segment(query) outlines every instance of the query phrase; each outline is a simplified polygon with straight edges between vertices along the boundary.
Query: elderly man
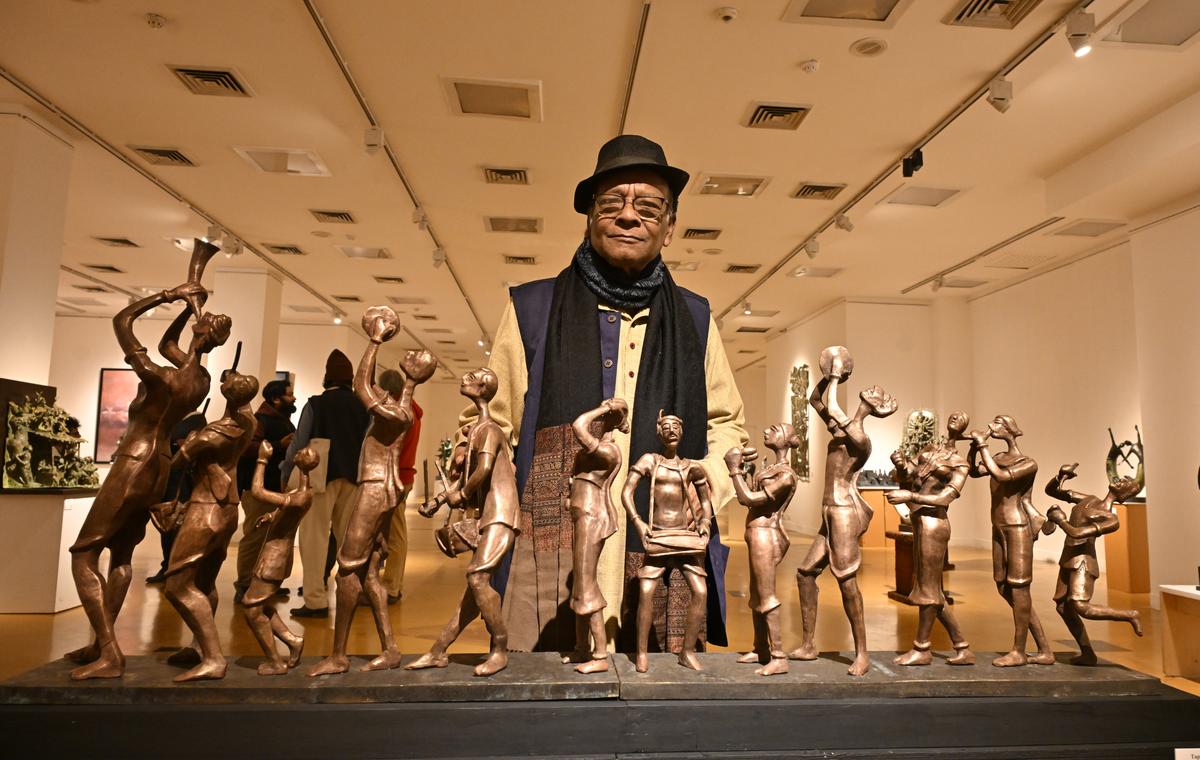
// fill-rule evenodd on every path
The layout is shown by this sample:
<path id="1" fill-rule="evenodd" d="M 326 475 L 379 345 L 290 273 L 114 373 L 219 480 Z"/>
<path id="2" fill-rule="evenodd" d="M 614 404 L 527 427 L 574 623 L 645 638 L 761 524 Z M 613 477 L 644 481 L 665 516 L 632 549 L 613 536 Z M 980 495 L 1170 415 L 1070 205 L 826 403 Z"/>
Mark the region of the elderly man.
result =
<path id="1" fill-rule="evenodd" d="M 568 584 L 572 562 L 572 525 L 566 509 L 576 445 L 570 423 L 608 398 L 622 399 L 630 409 L 631 432 L 614 434 L 624 462 L 632 462 L 657 448 L 657 413 L 668 408 L 681 418 L 685 432 L 678 449 L 680 456 L 700 461 L 712 484 L 715 509 L 732 497 L 720 453 L 746 442 L 742 403 L 706 299 L 676 286 L 660 255 L 673 238 L 679 196 L 688 181 L 687 173 L 668 164 L 661 146 L 643 137 L 624 134 L 601 146 L 595 171 L 576 186 L 574 210 L 586 216 L 586 231 L 571 263 L 555 278 L 513 287 L 492 348 L 490 366 L 499 379 L 499 391 L 490 407 L 493 416 L 513 443 L 521 498 L 520 531 L 510 564 L 498 575 L 512 650 L 572 650 L 576 641 Z M 620 519 L 616 537 L 605 544 L 596 574 L 609 610 L 621 609 L 624 622 L 620 648 L 632 652 L 638 570 L 646 556 L 637 533 Z M 714 530 L 706 559 L 708 588 L 707 641 L 725 644 L 723 576 L 726 552 Z M 676 573 L 670 582 L 670 603 L 655 607 L 685 609 L 689 598 L 687 582 Z M 677 650 L 684 639 L 683 625 L 676 625 L 656 648 Z M 638 511 L 646 517 L 648 483 L 635 494 Z M 614 502 L 619 499 L 626 473 L 619 472 L 610 487 Z M 476 413 L 471 407 L 460 420 L 467 424 Z"/>

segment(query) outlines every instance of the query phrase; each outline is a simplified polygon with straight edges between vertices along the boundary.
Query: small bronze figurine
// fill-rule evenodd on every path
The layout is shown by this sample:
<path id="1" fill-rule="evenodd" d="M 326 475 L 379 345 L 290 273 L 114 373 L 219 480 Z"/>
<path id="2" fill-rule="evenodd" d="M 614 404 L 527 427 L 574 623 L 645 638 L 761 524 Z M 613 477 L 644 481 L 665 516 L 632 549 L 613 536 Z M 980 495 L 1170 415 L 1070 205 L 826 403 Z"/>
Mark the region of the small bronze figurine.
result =
<path id="1" fill-rule="evenodd" d="M 364 666 L 363 670 L 391 669 L 400 666 L 401 654 L 394 640 L 388 608 L 387 592 L 379 575 L 387 554 L 388 529 L 404 490 L 399 471 L 399 455 L 406 435 L 413 424 L 412 398 L 416 386 L 428 380 L 436 369 L 437 361 L 429 351 L 408 351 L 401 363 L 406 378 L 400 399 L 395 401 L 389 393 L 374 384 L 377 355 L 381 345 L 395 335 L 399 325 L 398 317 L 390 307 L 375 306 L 367 309 L 361 322 L 370 341 L 354 377 L 354 392 L 370 413 L 370 422 L 363 442 L 359 465 L 359 488 L 342 544 L 338 551 L 337 598 L 333 648 L 331 654 L 311 669 L 308 675 L 315 676 L 346 672 L 349 667 L 347 648 L 350 627 L 360 598 L 364 592 L 371 606 L 382 649 L 382 653 Z"/>
<path id="2" fill-rule="evenodd" d="M 497 377 L 490 369 L 482 368 L 463 375 L 460 392 L 476 404 L 479 416 L 466 433 L 466 448 L 461 472 L 450 488 L 419 509 L 423 516 L 432 517 L 443 504 L 477 518 L 477 532 L 465 531 L 455 534 L 467 541 L 474 541 L 472 562 L 467 567 L 467 588 L 456 612 L 444 628 L 431 649 L 405 668 L 446 667 L 449 662 L 446 651 L 466 626 L 478 616 L 482 616 L 491 637 L 490 653 L 486 660 L 475 668 L 475 676 L 490 676 L 506 667 L 508 659 L 507 643 L 508 635 L 501 612 L 501 598 L 491 584 L 493 574 L 504 557 L 512 548 L 516 533 L 519 508 L 515 471 L 507 437 L 490 415 L 488 403 L 497 392 Z"/>
<path id="3" fill-rule="evenodd" d="M 754 673 L 766 676 L 788 672 L 787 654 L 783 648 L 779 608 L 782 604 L 776 593 L 776 568 L 788 550 L 790 542 L 782 523 L 782 517 L 795 491 L 797 478 L 789 463 L 789 454 L 800 442 L 791 424 L 781 423 L 768 427 L 764 433 L 764 445 L 775 454 L 775 461 L 755 474 L 747 476 L 746 466 L 758 458 L 758 452 L 752 447 L 731 448 L 724 456 L 739 503 L 749 508 L 744 535 L 749 556 L 750 578 L 749 606 L 752 612 L 754 627 L 754 649 L 739 658 L 738 662 L 762 664 Z"/>
<path id="4" fill-rule="evenodd" d="M 125 357 L 139 378 L 138 394 L 128 409 L 128 427 L 118 446 L 111 467 L 70 550 L 75 585 L 95 636 L 91 644 L 69 653 L 67 657 L 84 665 L 71 672 L 72 679 L 121 677 L 126 663 L 114 635 L 115 622 L 124 601 L 132 575 L 131 560 L 133 551 L 144 536 L 150 508 L 160 499 L 166 485 L 171 459 L 168 434 L 173 426 L 198 407 L 210 390 L 210 377 L 202 363 L 203 356 L 228 340 L 232 321 L 225 315 L 201 314 L 198 310 L 208 296 L 199 279 L 205 264 L 219 249 L 197 239 L 192 255 L 189 281 L 173 289 L 147 296 L 122 309 L 113 319 L 114 330 Z M 182 300 L 192 304 L 170 323 L 159 345 L 159 351 L 173 366 L 165 368 L 154 363 L 133 332 L 134 320 L 157 306 Z M 193 315 L 197 318 L 188 350 L 179 347 L 182 328 Z M 107 579 L 100 573 L 99 560 L 104 548 L 110 551 Z"/>
<path id="5" fill-rule="evenodd" d="M 224 678 L 227 663 L 222 655 L 214 618 L 218 602 L 216 580 L 238 521 L 239 495 L 236 478 L 237 462 L 254 437 L 257 421 L 249 405 L 260 388 L 257 379 L 231 369 L 222 374 L 221 392 L 228 404 L 222 418 L 189 435 L 176 454 L 177 463 L 185 463 L 191 469 L 194 486 L 178 528 L 166 573 L 164 592 L 192 632 L 198 649 L 199 664 L 174 679 L 178 682 Z M 190 647 L 176 654 L 173 661 L 182 662 L 195 657 Z"/>
<path id="6" fill-rule="evenodd" d="M 1033 664 L 1052 665 L 1055 661 L 1050 643 L 1032 606 L 1030 590 L 1033 570 L 1033 544 L 1039 532 L 1050 533 L 1054 527 L 1032 504 L 1031 495 L 1038 464 L 1020 451 L 1015 439 L 1023 434 L 1011 416 L 999 415 L 989 424 L 987 433 L 973 431 L 966 436 L 972 441 L 968 456 L 971 477 L 991 477 L 993 573 L 999 593 L 1012 608 L 1014 623 L 1014 643 L 1011 651 L 993 660 L 993 666 L 1006 667 Z M 988 437 L 1006 442 L 1007 451 L 994 456 L 988 451 Z M 1023 650 L 1031 632 L 1040 651 L 1030 658 Z"/>
<path id="7" fill-rule="evenodd" d="M 819 361 L 822 374 L 811 394 L 810 403 L 832 436 L 827 448 L 822 527 L 797 571 L 803 628 L 803 644 L 789 654 L 790 659 L 813 660 L 819 655 L 814 645 L 818 605 L 817 577 L 828 566 L 838 581 L 846 614 L 850 622 L 856 655 L 847 673 L 856 676 L 865 675 L 870 665 L 861 592 L 857 583 L 857 573 L 863 556 L 858 539 L 867 529 L 874 512 L 857 490 L 858 477 L 871 452 L 871 443 L 863 424 L 867 416 L 886 418 L 897 410 L 897 401 L 877 385 L 860 392 L 860 403 L 854 417 L 847 416 L 839 406 L 836 395 L 838 386 L 849 378 L 853 369 L 853 361 L 846 347 L 834 346 L 823 350 Z"/>
<path id="8" fill-rule="evenodd" d="M 264 486 L 265 469 L 273 453 L 273 446 L 265 439 L 260 445 L 250 493 L 262 503 L 274 506 L 273 510 L 259 517 L 256 527 L 266 526 L 266 534 L 254 567 L 250 583 L 242 599 L 243 615 L 268 659 L 258 667 L 258 675 L 282 675 L 298 664 L 305 639 L 290 629 L 277 613 L 274 600 L 284 579 L 291 573 L 295 536 L 299 523 L 311 506 L 313 494 L 309 484 L 309 473 L 320 461 L 316 450 L 306 446 L 295 454 L 294 463 L 299 471 L 298 487 L 285 493 L 267 491 Z M 279 654 L 274 642 L 276 637 L 289 649 L 286 662 Z"/>
<path id="9" fill-rule="evenodd" d="M 614 429 L 629 434 L 628 406 L 623 399 L 615 398 L 603 401 L 600 407 L 580 415 L 572 425 L 573 432 L 582 447 L 575 458 L 570 490 L 570 512 L 573 522 L 573 583 L 571 593 L 571 606 L 576 616 L 577 652 L 564 658 L 564 662 L 577 662 L 576 670 L 581 673 L 606 672 L 609 668 L 604 618 L 606 603 L 596 577 L 599 556 L 606 540 L 617 531 L 619 514 L 611 498 L 611 486 L 622 461 L 620 449 L 613 437 Z M 591 428 L 594 422 L 600 423 L 599 435 L 593 435 Z"/>
<path id="10" fill-rule="evenodd" d="M 1046 514 L 1049 520 L 1063 529 L 1066 533 L 1054 599 L 1057 611 L 1080 647 L 1080 654 L 1071 659 L 1072 664 L 1089 666 L 1097 664 L 1097 658 L 1082 619 L 1124 621 L 1130 623 L 1136 635 L 1143 636 L 1139 612 L 1135 610 L 1119 610 L 1091 603 L 1095 581 L 1100 576 L 1095 544 L 1098 537 L 1115 532 L 1120 526 L 1113 506 L 1137 495 L 1143 487 L 1143 470 L 1139 461 L 1136 477 L 1120 477 L 1109 483 L 1104 499 L 1065 488 L 1065 482 L 1075 477 L 1078 464 L 1063 465 L 1055 478 L 1047 484 L 1045 491 L 1050 497 L 1073 504 L 1069 515 L 1057 505 L 1051 507 Z"/>
<path id="11" fill-rule="evenodd" d="M 949 440 L 929 443 L 911 459 L 901 449 L 890 455 L 902 488 L 888 492 L 886 498 L 892 505 L 907 505 L 913 532 L 913 551 L 915 582 L 908 599 L 920 609 L 917 633 L 911 650 L 893 660 L 895 664 L 908 666 L 927 665 L 932 661 L 930 636 L 935 618 L 940 621 L 950 636 L 956 654 L 946 661 L 951 665 L 973 665 L 975 658 L 951 608 L 945 600 L 942 579 L 951 531 L 947 508 L 961 495 L 968 476 L 968 463 L 954 448 L 952 441 L 961 434 L 969 420 L 964 412 L 953 412 L 948 421 Z"/>
<path id="12" fill-rule="evenodd" d="M 672 567 L 683 573 L 691 592 L 684 638 L 679 655 L 680 664 L 696 670 L 702 670 L 695 652 L 706 611 L 707 595 L 705 555 L 714 515 L 706 475 L 700 463 L 676 456 L 683 429 L 681 419 L 659 411 L 658 432 L 664 453 L 647 453 L 631 466 L 622 493 L 622 502 L 628 517 L 638 532 L 646 552 L 645 564 L 638 570 L 639 592 L 637 611 L 637 645 L 635 667 L 638 672 L 647 672 L 649 632 L 654 616 L 653 595 L 656 587 Z M 636 488 L 642 478 L 650 478 L 648 523 L 638 515 L 634 499 Z"/>

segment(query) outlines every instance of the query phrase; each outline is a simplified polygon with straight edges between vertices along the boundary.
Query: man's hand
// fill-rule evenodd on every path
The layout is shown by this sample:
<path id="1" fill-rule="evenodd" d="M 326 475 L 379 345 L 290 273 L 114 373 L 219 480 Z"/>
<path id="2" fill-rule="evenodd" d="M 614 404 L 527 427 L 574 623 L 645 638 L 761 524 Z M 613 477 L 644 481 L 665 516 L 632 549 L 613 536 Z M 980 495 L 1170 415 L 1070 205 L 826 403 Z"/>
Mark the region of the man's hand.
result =
<path id="1" fill-rule="evenodd" d="M 756 450 L 751 446 L 741 447 L 735 446 L 727 451 L 724 456 L 724 460 L 731 475 L 740 472 L 744 463 L 748 461 L 754 461 L 758 455 Z"/>
<path id="2" fill-rule="evenodd" d="M 1075 471 L 1078 466 L 1077 462 L 1072 464 L 1065 464 L 1060 467 L 1058 473 L 1058 477 L 1063 480 L 1072 479 L 1076 477 L 1076 473 Z"/>
<path id="3" fill-rule="evenodd" d="M 440 496 L 450 508 L 457 508 L 465 502 L 465 496 L 461 489 L 456 488 L 445 492 Z"/>
<path id="4" fill-rule="evenodd" d="M 707 520 L 702 522 L 699 528 L 698 532 L 701 538 L 708 539 L 711 533 L 711 520 Z"/>
<path id="5" fill-rule="evenodd" d="M 911 491 L 902 489 L 897 489 L 886 492 L 885 497 L 889 503 L 893 505 L 904 504 L 911 502 L 914 496 Z"/>
<path id="6" fill-rule="evenodd" d="M 1057 505 L 1050 507 L 1046 514 L 1047 519 L 1056 524 L 1062 524 L 1067 521 L 1067 517 L 1063 509 Z"/>
<path id="7" fill-rule="evenodd" d="M 265 461 L 270 459 L 274 452 L 274 448 L 267 440 L 263 440 L 260 444 L 258 452 L 258 461 Z"/>
<path id="8" fill-rule="evenodd" d="M 438 361 L 429 350 L 408 351 L 399 365 L 409 379 L 418 384 L 423 383 L 430 379 L 436 370 Z"/>
<path id="9" fill-rule="evenodd" d="M 981 431 L 971 431 L 966 434 L 966 436 L 971 442 L 972 446 L 986 446 L 987 434 Z"/>
<path id="10" fill-rule="evenodd" d="M 386 306 L 371 306 L 365 312 L 362 319 L 362 326 L 369 339 L 375 343 L 382 343 L 391 339 L 399 329 L 399 319 L 394 310 Z"/>
<path id="11" fill-rule="evenodd" d="M 651 530 L 649 525 L 644 521 L 640 519 L 634 520 L 634 527 L 644 546 L 647 543 L 651 535 Z"/>
<path id="12" fill-rule="evenodd" d="M 271 522 L 276 514 L 276 510 L 272 510 L 272 511 L 262 515 L 256 520 L 255 525 L 256 528 L 262 528 Z"/>
<path id="13" fill-rule="evenodd" d="M 420 515 L 427 518 L 433 516 L 444 504 L 443 494 L 438 494 L 431 500 L 421 505 L 418 510 Z"/>

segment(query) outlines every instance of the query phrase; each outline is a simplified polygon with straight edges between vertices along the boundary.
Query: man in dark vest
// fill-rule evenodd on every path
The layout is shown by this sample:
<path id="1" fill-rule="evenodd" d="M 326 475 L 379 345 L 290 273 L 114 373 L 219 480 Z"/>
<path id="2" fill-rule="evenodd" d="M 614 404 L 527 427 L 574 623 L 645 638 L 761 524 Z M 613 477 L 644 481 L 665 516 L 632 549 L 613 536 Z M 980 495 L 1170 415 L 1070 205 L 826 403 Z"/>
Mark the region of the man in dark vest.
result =
<path id="1" fill-rule="evenodd" d="M 313 439 L 327 439 L 329 448 L 324 460 L 327 464 L 323 489 L 315 482 L 313 504 L 299 526 L 299 546 L 303 572 L 303 605 L 290 610 L 293 617 L 328 617 L 328 595 L 326 586 L 330 532 L 340 544 L 357 492 L 358 459 L 369 420 L 368 412 L 352 390 L 354 368 L 347 355 L 336 349 L 328 356 L 323 384 L 325 392 L 309 399 L 304 408 L 283 466 L 282 483 L 288 482 L 295 454 Z"/>
<path id="2" fill-rule="evenodd" d="M 746 443 L 742 402 L 706 299 L 677 286 L 659 254 L 672 240 L 680 194 L 689 174 L 668 164 L 661 146 L 643 137 L 623 134 L 601 146 L 595 170 L 575 188 L 574 210 L 586 216 L 586 232 L 570 264 L 557 277 L 515 287 L 496 334 L 489 366 L 498 375 L 499 391 L 489 408 L 514 446 L 521 505 L 519 533 L 512 555 L 495 580 L 503 593 L 510 650 L 571 650 L 575 645 L 575 620 L 569 604 L 573 524 L 566 508 L 577 443 L 570 428 L 574 419 L 609 398 L 621 398 L 630 409 L 631 432 L 614 434 L 626 464 L 658 448 L 657 419 L 660 409 L 682 419 L 684 432 L 678 455 L 701 462 L 713 487 L 712 503 L 718 509 L 733 496 L 721 453 Z M 622 651 L 634 651 L 637 575 L 646 555 L 636 532 L 620 519 L 617 534 L 604 545 L 596 575 L 607 606 L 609 637 Z M 683 617 L 691 596 L 686 579 L 675 572 L 660 589 L 651 651 L 678 651 L 683 640 Z M 706 629 L 701 639 L 725 645 L 723 578 L 727 552 L 714 529 L 705 561 L 709 585 Z M 638 486 L 634 500 L 644 520 L 648 508 L 648 481 Z M 611 485 L 613 502 L 618 504 L 626 475 L 623 467 Z M 459 421 L 471 420 L 473 407 Z"/>

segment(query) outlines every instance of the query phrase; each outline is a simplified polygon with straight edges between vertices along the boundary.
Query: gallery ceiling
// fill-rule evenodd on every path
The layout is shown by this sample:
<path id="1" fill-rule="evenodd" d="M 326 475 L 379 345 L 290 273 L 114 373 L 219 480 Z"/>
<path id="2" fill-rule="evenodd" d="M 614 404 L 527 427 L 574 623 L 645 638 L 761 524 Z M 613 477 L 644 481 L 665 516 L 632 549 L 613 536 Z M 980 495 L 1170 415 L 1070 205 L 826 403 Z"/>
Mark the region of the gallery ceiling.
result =
<path id="1" fill-rule="evenodd" d="M 1193 0 L 1034 0 L 988 4 L 994 13 L 1025 13 L 1011 29 L 949 23 L 964 0 L 741 0 L 733 21 L 722 21 L 717 4 L 685 0 L 527 0 L 507 3 L 296 0 L 146 0 L 7 0 L 0 8 L 0 101 L 20 104 L 58 125 L 75 146 L 59 302 L 61 313 L 112 314 L 133 293 L 177 284 L 187 261 L 172 239 L 206 235 L 211 218 L 255 249 L 213 265 L 282 270 L 284 322 L 329 322 L 340 309 L 353 324 L 367 304 L 394 302 L 412 335 L 460 369 L 485 360 L 478 339 L 495 331 L 510 284 L 552 276 L 568 262 L 584 228 L 570 201 L 575 182 L 592 171 L 597 146 L 623 129 L 662 142 L 670 161 L 693 174 L 681 200 L 675 240 L 665 253 L 680 284 L 710 298 L 736 367 L 763 356 L 766 337 L 840 298 L 925 299 L 977 295 L 1124 239 L 1133 222 L 1200 188 L 1200 51 Z M 1062 20 L 1081 4 L 1096 16 L 1095 51 L 1077 60 L 1063 35 Z M 977 94 L 1004 70 L 1013 86 L 1012 106 L 1002 113 Z M 134 148 L 179 151 L 192 166 L 154 164 Z M 193 94 L 177 69 L 212 87 L 212 69 L 230 73 L 215 83 L 222 96 Z M 74 127 L 83 127 L 187 202 L 182 202 Z M 921 144 L 924 167 L 903 178 L 899 161 Z M 364 149 L 372 119 L 384 132 L 390 151 Z M 880 12 L 884 22 L 812 17 L 830 10 L 837 16 Z M 936 275 L 989 249 L 996 250 L 934 282 Z M 349 212 L 353 221 L 316 218 L 314 211 Z M 683 236 L 687 228 L 721 231 L 716 239 Z M 126 238 L 137 247 L 105 246 L 100 238 Z M 352 257 L 382 247 L 388 259 Z M 818 231 L 815 259 L 802 247 Z M 843 209 L 852 231 L 832 224 Z M 510 116 L 463 113 L 493 107 Z M 439 244 L 448 264 L 434 266 Z"/>

